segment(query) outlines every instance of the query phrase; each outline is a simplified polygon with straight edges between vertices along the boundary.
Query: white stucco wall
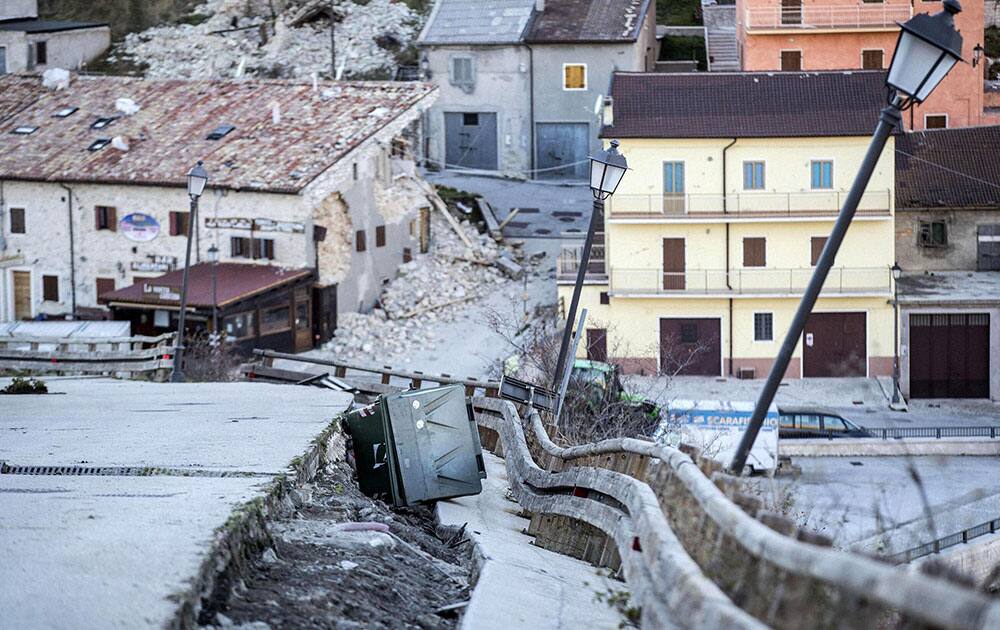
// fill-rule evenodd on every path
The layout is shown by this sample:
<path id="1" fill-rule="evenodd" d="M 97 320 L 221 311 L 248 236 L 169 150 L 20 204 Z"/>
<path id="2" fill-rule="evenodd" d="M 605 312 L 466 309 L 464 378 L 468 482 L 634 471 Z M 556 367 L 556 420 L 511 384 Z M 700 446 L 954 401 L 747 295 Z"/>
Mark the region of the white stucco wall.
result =
<path id="1" fill-rule="evenodd" d="M 41 72 L 49 68 L 79 69 L 83 64 L 91 62 L 105 52 L 110 45 L 111 36 L 109 27 L 97 27 L 49 33 L 26 33 L 19 31 L 0 31 L 0 47 L 5 48 L 6 68 L 7 73 Z M 32 58 L 31 49 L 39 41 L 47 42 L 47 63 L 31 65 Z"/>
<path id="2" fill-rule="evenodd" d="M 436 104 L 428 114 L 427 132 L 429 137 L 428 158 L 440 166 L 445 160 L 445 112 L 497 113 L 498 168 L 505 176 L 522 176 L 530 167 L 531 140 L 530 129 L 530 62 L 527 47 L 509 46 L 446 46 L 425 48 L 432 82 L 439 87 L 440 95 Z M 455 54 L 473 56 L 475 69 L 475 88 L 470 94 L 450 83 L 449 66 L 451 57 Z"/>

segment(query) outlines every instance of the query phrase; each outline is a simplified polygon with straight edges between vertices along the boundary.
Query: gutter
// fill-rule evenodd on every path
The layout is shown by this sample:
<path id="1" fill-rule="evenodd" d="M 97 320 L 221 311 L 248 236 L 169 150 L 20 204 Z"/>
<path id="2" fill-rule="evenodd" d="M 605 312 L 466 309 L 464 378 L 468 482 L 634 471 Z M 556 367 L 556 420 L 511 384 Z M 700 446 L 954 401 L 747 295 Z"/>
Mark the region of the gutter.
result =
<path id="1" fill-rule="evenodd" d="M 76 294 L 75 255 L 74 220 L 73 213 L 73 190 L 64 184 L 60 183 L 60 187 L 67 191 L 67 205 L 69 232 L 69 251 L 70 273 L 71 301 L 71 312 L 74 319 L 76 318 L 77 303 Z"/>
<path id="2" fill-rule="evenodd" d="M 728 352 L 729 356 L 728 369 L 728 376 L 733 376 L 734 345 L 733 338 L 733 316 L 734 300 L 731 296 L 732 288 L 730 274 L 730 223 L 727 219 L 725 223 L 725 248 L 726 284 L 730 294 L 728 301 Z M 734 137 L 731 142 L 723 148 L 722 157 L 722 172 L 723 214 L 728 216 L 727 181 L 727 153 L 730 148 L 735 145 L 738 139 Z"/>
<path id="3" fill-rule="evenodd" d="M 531 150 L 530 159 L 530 179 L 535 179 L 537 174 L 535 172 L 537 147 L 536 149 L 534 104 L 535 98 L 534 91 L 534 70 L 533 49 L 530 44 L 524 43 L 529 52 L 529 134 Z"/>

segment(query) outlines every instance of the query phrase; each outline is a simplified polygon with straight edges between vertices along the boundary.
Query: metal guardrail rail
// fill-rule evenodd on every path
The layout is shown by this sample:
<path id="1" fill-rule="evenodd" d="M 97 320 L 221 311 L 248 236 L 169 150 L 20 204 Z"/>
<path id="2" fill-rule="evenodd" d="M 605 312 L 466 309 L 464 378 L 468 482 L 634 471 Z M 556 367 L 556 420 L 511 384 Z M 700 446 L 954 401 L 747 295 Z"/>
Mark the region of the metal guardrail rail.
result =
<path id="1" fill-rule="evenodd" d="M 948 426 L 944 427 L 895 427 L 891 428 L 865 427 L 871 438 L 886 440 L 893 439 L 920 438 L 945 439 L 950 438 L 984 438 L 995 439 L 1000 438 L 1000 426 Z M 831 439 L 855 439 L 854 437 L 844 438 L 844 431 L 816 431 L 816 437 Z"/>
<path id="2" fill-rule="evenodd" d="M 520 505 L 531 512 L 568 517 L 604 534 L 614 543 L 635 604 L 642 607 L 642 627 L 684 626 L 689 627 L 846 627 L 865 628 L 911 621 L 941 628 L 1000 628 L 1000 603 L 984 594 L 940 578 L 915 573 L 875 559 L 823 546 L 789 521 L 763 511 L 748 498 L 733 491 L 736 482 L 714 462 L 642 440 L 623 438 L 564 448 L 552 443 L 537 412 L 529 410 L 527 424 L 538 452 L 551 458 L 549 471 L 536 464 L 515 406 L 507 401 L 479 398 L 472 400 L 480 428 L 496 434 L 482 443 L 503 453 L 512 490 Z M 624 459 L 647 458 L 649 462 L 629 474 L 608 470 Z M 565 535 L 566 526 L 554 535 Z"/>
<path id="3" fill-rule="evenodd" d="M 488 397 L 497 397 L 501 383 L 468 377 L 462 378 L 447 374 L 430 374 L 419 371 L 410 371 L 397 369 L 391 366 L 372 366 L 336 359 L 323 359 L 260 349 L 255 349 L 252 354 L 260 360 L 263 367 L 272 369 L 274 360 L 283 360 L 307 364 L 333 367 L 333 377 L 340 379 L 348 377 L 349 371 L 378 376 L 381 385 L 391 386 L 393 378 L 406 380 L 409 388 L 420 389 L 424 382 L 445 385 L 459 384 L 465 386 L 467 396 L 473 396 L 479 389 Z M 247 372 L 247 378 L 254 379 L 257 374 L 251 370 Z M 294 382 L 288 378 L 284 382 Z M 317 377 L 324 375 L 313 375 Z"/>
<path id="4" fill-rule="evenodd" d="M 973 539 L 1000 531 L 1000 517 L 974 526 L 957 533 L 941 537 L 932 541 L 886 557 L 895 564 L 906 564 L 922 557 L 938 553 L 945 549 L 967 543 Z"/>
<path id="5" fill-rule="evenodd" d="M 121 372 L 134 373 L 157 372 L 159 377 L 164 377 L 173 367 L 175 333 L 168 333 L 155 337 L 143 336 L 121 337 L 0 337 L 0 371 L 12 371 L 32 373 L 50 373 L 101 374 Z"/>

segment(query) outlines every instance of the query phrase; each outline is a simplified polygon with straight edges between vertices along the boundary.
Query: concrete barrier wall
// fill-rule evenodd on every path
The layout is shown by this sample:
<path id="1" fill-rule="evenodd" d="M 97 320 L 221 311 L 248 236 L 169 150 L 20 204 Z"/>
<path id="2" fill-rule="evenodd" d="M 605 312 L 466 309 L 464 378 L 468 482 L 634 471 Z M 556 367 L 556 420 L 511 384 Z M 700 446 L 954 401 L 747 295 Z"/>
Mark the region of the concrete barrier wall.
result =
<path id="1" fill-rule="evenodd" d="M 948 438 L 935 439 L 929 438 L 890 439 L 886 440 L 874 438 L 852 438 L 848 439 L 806 439 L 784 440 L 779 443 L 780 454 L 795 457 L 816 457 L 839 456 L 847 457 L 902 456 L 1000 456 L 1000 439 Z"/>
<path id="2" fill-rule="evenodd" d="M 574 529 L 574 523 L 584 522 L 615 542 L 624 575 L 643 610 L 644 627 L 661 627 L 664 620 L 688 627 L 751 627 L 757 622 L 780 628 L 821 627 L 865 628 L 911 623 L 958 629 L 1000 627 L 1000 605 L 978 592 L 944 580 L 910 572 L 867 557 L 831 549 L 825 539 L 797 529 L 791 521 L 762 510 L 759 500 L 739 494 L 739 481 L 723 474 L 715 462 L 640 440 L 624 438 L 565 448 L 552 444 L 536 412 L 529 412 L 527 437 L 512 403 L 478 398 L 474 402 L 480 427 L 495 432 L 497 449 L 505 453 L 509 479 L 520 504 L 530 511 L 565 518 L 533 521 L 535 529 L 570 550 L 612 560 L 592 530 L 578 528 L 574 534 L 551 535 L 542 531 L 547 521 L 562 530 Z M 648 483 L 603 467 L 631 467 L 629 473 L 646 476 Z M 553 472 L 545 472 L 534 462 L 549 459 Z M 630 457 L 647 458 L 644 464 Z"/>

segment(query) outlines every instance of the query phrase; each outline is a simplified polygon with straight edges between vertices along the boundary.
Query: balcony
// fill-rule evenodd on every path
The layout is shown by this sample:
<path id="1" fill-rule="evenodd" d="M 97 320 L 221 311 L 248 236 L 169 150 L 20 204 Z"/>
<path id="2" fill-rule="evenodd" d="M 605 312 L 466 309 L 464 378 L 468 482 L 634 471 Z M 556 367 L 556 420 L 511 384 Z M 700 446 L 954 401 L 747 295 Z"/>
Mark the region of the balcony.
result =
<path id="1" fill-rule="evenodd" d="M 897 22 L 907 21 L 912 15 L 911 3 L 863 2 L 856 5 L 822 5 L 776 6 L 745 9 L 744 28 L 749 32 L 765 30 L 851 29 L 894 30 L 898 29 Z"/>
<path id="2" fill-rule="evenodd" d="M 636 195 L 618 194 L 610 199 L 610 218 L 674 219 L 751 218 L 834 217 L 839 211 L 849 191 L 807 191 L 803 192 L 758 192 L 736 193 L 726 195 L 705 193 L 667 193 L 656 195 Z M 892 193 L 888 190 L 869 190 L 864 193 L 858 207 L 857 215 L 890 216 Z"/>
<path id="3" fill-rule="evenodd" d="M 557 261 L 557 284 L 571 284 L 575 283 L 579 268 L 582 249 L 582 244 L 577 245 L 563 245 Z M 592 246 L 591 254 L 585 279 L 585 283 L 595 283 L 606 284 L 608 279 L 607 270 L 605 262 L 605 244 L 595 242 Z M 595 235 L 595 240 L 603 240 L 603 234 Z"/>
<path id="4" fill-rule="evenodd" d="M 813 273 L 814 268 L 769 268 L 721 270 L 691 270 L 683 272 L 665 272 L 661 269 L 644 269 L 612 268 L 610 275 L 610 293 L 618 297 L 715 295 L 727 297 L 735 295 L 750 296 L 770 296 L 799 295 L 803 293 Z M 853 296 L 888 295 L 891 287 L 891 270 L 887 267 L 868 268 L 836 267 L 830 271 L 822 291 L 823 296 Z"/>

